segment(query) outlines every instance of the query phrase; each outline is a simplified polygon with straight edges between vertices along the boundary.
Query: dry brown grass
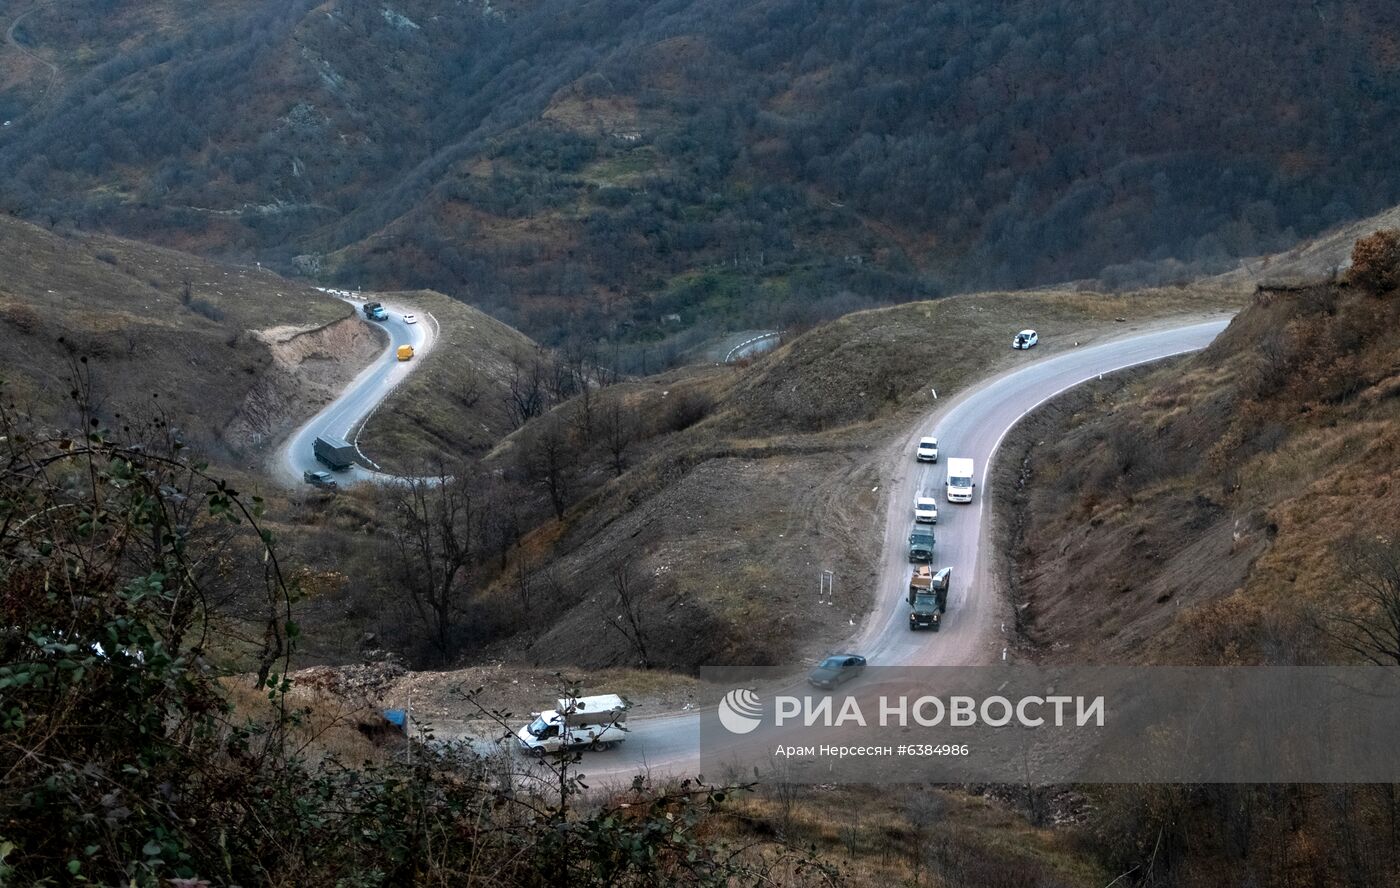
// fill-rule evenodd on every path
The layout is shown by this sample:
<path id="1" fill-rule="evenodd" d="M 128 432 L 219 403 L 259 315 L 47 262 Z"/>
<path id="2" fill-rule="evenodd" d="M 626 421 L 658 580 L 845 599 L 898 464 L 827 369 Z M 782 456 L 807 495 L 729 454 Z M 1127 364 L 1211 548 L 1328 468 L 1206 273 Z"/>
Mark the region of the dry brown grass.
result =
<path id="1" fill-rule="evenodd" d="M 350 316 L 350 307 L 263 269 L 219 264 L 177 252 L 110 237 L 60 234 L 8 218 L 0 218 L 0 350 L 7 356 L 2 369 L 10 398 L 33 407 L 43 419 L 66 419 L 71 358 L 89 357 L 99 409 L 109 422 L 119 412 L 129 419 L 164 410 L 194 444 L 226 458 L 247 442 L 229 439 L 229 430 L 255 424 L 268 436 L 290 420 L 288 399 L 295 394 L 295 385 L 275 385 L 255 404 L 248 399 L 270 380 L 275 363 L 268 347 L 250 331 L 277 326 L 319 328 Z"/>
<path id="2" fill-rule="evenodd" d="M 311 765 L 331 758 L 351 766 L 382 761 L 402 751 L 403 746 L 382 729 L 385 723 L 379 709 L 310 688 L 295 687 L 286 698 L 287 708 L 297 716 L 290 725 L 288 741 L 293 749 Z M 223 682 L 224 691 L 234 708 L 236 722 L 272 723 L 276 714 L 266 692 L 253 689 L 247 677 L 232 677 Z"/>
<path id="3" fill-rule="evenodd" d="M 969 296 L 858 313 L 809 332 L 746 368 L 717 368 L 628 384 L 613 391 L 652 417 L 661 416 L 671 400 L 693 389 L 716 404 L 709 417 L 680 432 L 660 435 L 637 447 L 630 470 L 617 479 L 602 465 L 584 472 L 587 482 L 560 525 L 548 519 L 527 540 L 530 566 L 548 565 L 566 591 L 546 622 L 536 618 L 491 653 L 589 669 L 633 661 L 621 638 L 597 634 L 611 600 L 608 579 L 612 564 L 628 560 L 654 581 L 651 632 L 667 668 L 690 670 L 707 661 L 798 663 L 839 643 L 865 615 L 878 548 L 868 529 L 880 523 L 883 481 L 872 453 L 908 422 L 932 407 L 930 386 L 946 398 L 1013 359 L 1009 339 L 1020 327 L 1036 326 L 1048 353 L 1181 314 L 1204 315 L 1233 305 L 1242 295 L 1232 290 L 1187 287 L 1114 297 L 1067 291 Z M 819 572 L 825 569 L 837 574 L 837 604 L 814 606 Z M 490 459 L 506 466 L 516 441 L 512 436 Z M 507 608 L 513 592 L 504 584 L 492 593 Z M 573 404 L 556 411 L 568 417 Z"/>
<path id="4" fill-rule="evenodd" d="M 1396 494 L 1400 461 L 1400 350 L 1385 332 L 1400 323 L 1398 302 L 1359 289 L 1325 287 L 1263 293 L 1215 345 L 1199 356 L 1074 401 L 1075 415 L 1053 416 L 1008 445 L 1023 452 L 1032 440 L 1047 442 L 1032 449 L 1032 485 L 1018 506 L 1028 521 L 1021 529 L 1017 575 L 1031 639 L 1044 645 L 1043 657 L 1244 663 L 1275 656 L 1328 658 L 1336 655 L 1316 626 L 1332 609 L 1347 606 L 1339 554 L 1352 537 L 1400 533 Z M 1093 576 L 1092 583 L 1074 583 L 1075 576 Z"/>
<path id="5" fill-rule="evenodd" d="M 362 433 L 363 444 L 376 461 L 389 470 L 410 470 L 439 461 L 481 456 L 512 430 L 504 404 L 510 376 L 510 363 L 513 355 L 531 356 L 539 347 L 523 334 L 464 303 L 430 290 L 385 294 L 381 297 L 417 308 L 421 323 L 431 323 L 427 314 L 436 319 L 441 332 L 433 351 L 370 419 Z"/>
<path id="6" fill-rule="evenodd" d="M 741 385 L 722 424 L 728 431 L 750 435 L 760 432 L 816 431 L 876 420 L 928 405 L 932 388 L 945 397 L 1012 360 L 1009 344 L 1016 331 L 1030 326 L 1041 334 L 1040 352 L 1053 352 L 1166 317 L 1210 313 L 1242 304 L 1247 295 L 1236 287 L 1201 285 L 1112 295 L 1064 290 L 977 294 L 854 313 L 799 337 L 756 365 Z"/>
<path id="7" fill-rule="evenodd" d="M 814 847 L 822 859 L 839 867 L 848 884 L 856 888 L 881 888 L 892 885 L 922 885 L 938 888 L 961 886 L 1040 886 L 1044 888 L 1073 888 L 1103 885 L 1111 879 L 1077 842 L 1072 830 L 1035 827 L 1017 812 L 993 800 L 957 789 L 922 786 L 853 786 L 787 785 L 765 782 L 755 794 L 736 798 L 729 818 L 716 818 L 713 826 L 718 834 L 738 841 L 755 834 L 775 833 L 797 844 Z"/>

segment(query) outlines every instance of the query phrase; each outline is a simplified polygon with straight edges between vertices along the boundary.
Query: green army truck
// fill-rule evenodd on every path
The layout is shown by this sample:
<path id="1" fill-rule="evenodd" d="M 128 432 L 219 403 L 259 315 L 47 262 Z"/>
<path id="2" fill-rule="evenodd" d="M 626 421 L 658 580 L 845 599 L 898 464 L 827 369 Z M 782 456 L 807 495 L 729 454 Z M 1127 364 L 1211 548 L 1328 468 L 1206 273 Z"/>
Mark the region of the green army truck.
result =
<path id="1" fill-rule="evenodd" d="M 948 592 L 950 586 L 951 568 L 945 568 L 934 574 L 928 565 L 920 565 L 913 573 L 908 586 L 907 601 L 910 606 L 909 627 L 911 631 L 927 628 L 937 631 L 941 628 L 942 616 L 946 612 Z"/>
<path id="2" fill-rule="evenodd" d="M 935 541 L 934 531 L 931 526 L 915 522 L 911 527 L 908 539 L 909 545 L 908 559 L 912 563 L 931 563 Z"/>

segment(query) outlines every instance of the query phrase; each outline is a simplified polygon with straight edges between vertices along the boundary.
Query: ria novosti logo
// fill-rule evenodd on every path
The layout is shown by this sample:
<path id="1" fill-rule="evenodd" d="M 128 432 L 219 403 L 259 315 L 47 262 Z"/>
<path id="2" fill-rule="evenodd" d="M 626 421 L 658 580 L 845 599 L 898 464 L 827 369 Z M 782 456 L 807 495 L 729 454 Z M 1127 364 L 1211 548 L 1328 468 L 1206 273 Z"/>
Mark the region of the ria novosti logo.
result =
<path id="1" fill-rule="evenodd" d="M 731 733 L 743 735 L 752 732 L 760 725 L 762 718 L 762 704 L 758 695 L 750 689 L 741 688 L 729 691 L 722 699 L 718 707 L 718 718 L 723 727 Z"/>
<path id="2" fill-rule="evenodd" d="M 966 695 L 952 695 L 945 699 L 934 695 L 908 696 L 881 696 L 863 702 L 852 695 L 843 697 L 839 703 L 832 695 L 780 696 L 773 697 L 773 722 L 776 727 L 799 723 L 802 727 L 908 727 L 911 721 L 918 726 L 962 728 L 981 727 L 999 728 L 1012 724 L 1030 728 L 1104 726 L 1106 721 L 1105 696 L 1053 695 L 1049 696 L 1031 695 L 1013 699 L 998 694 L 982 698 Z M 746 688 L 737 688 L 726 693 L 718 705 L 719 722 L 730 733 L 742 735 L 757 730 L 765 715 L 760 695 Z M 874 703 L 876 712 L 868 714 L 866 707 Z"/>

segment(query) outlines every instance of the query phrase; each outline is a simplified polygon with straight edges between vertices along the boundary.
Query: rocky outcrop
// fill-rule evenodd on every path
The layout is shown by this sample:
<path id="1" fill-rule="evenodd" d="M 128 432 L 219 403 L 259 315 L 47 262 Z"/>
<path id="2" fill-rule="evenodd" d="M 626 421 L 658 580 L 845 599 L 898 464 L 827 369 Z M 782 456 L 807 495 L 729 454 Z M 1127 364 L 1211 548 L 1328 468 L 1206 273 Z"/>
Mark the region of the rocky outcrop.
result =
<path id="1" fill-rule="evenodd" d="M 251 333 L 267 347 L 268 357 L 258 380 L 248 393 L 223 434 L 225 443 L 235 452 L 246 453 L 264 449 L 290 428 L 294 421 L 309 414 L 332 399 L 384 346 L 383 333 L 352 316 L 318 327 L 278 327 Z"/>

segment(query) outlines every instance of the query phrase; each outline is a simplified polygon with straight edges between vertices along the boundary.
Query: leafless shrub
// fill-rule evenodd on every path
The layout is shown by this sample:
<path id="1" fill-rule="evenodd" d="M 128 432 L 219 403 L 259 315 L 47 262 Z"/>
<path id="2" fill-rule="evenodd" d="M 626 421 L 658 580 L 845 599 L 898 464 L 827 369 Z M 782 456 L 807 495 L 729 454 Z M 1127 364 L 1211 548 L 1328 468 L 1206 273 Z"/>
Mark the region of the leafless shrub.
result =
<path id="1" fill-rule="evenodd" d="M 538 355 L 526 356 L 518 353 L 512 354 L 510 377 L 507 391 L 503 397 L 505 410 L 513 428 L 520 428 L 531 419 L 541 414 L 545 408 L 545 369 Z"/>
<path id="2" fill-rule="evenodd" d="M 1338 610 L 1329 617 L 1329 633 L 1342 648 L 1370 662 L 1384 666 L 1400 666 L 1400 539 L 1380 536 L 1367 539 L 1358 537 L 1347 542 L 1342 553 L 1343 578 L 1354 599 L 1353 607 Z"/>
<path id="3" fill-rule="evenodd" d="M 611 577 L 613 589 L 612 609 L 616 611 L 616 616 L 610 612 L 606 619 L 607 624 L 623 636 L 638 659 L 638 664 L 644 669 L 651 669 L 651 660 L 648 649 L 649 629 L 647 598 L 654 591 L 649 584 L 641 582 L 631 561 L 623 561 L 613 568 Z"/>
<path id="4" fill-rule="evenodd" d="M 30 306 L 16 303 L 4 307 L 0 312 L 0 323 L 10 327 L 25 335 L 31 335 L 40 328 L 42 320 L 38 312 Z"/>
<path id="5" fill-rule="evenodd" d="M 623 404 L 620 399 L 615 398 L 603 409 L 601 418 L 603 443 L 609 455 L 615 476 L 620 477 L 626 468 L 628 454 L 640 433 L 641 428 L 640 418 L 635 409 Z"/>
<path id="6" fill-rule="evenodd" d="M 664 420 L 666 429 L 673 432 L 683 430 L 701 421 L 710 413 L 714 406 L 713 399 L 705 393 L 693 390 L 673 393 Z"/>

